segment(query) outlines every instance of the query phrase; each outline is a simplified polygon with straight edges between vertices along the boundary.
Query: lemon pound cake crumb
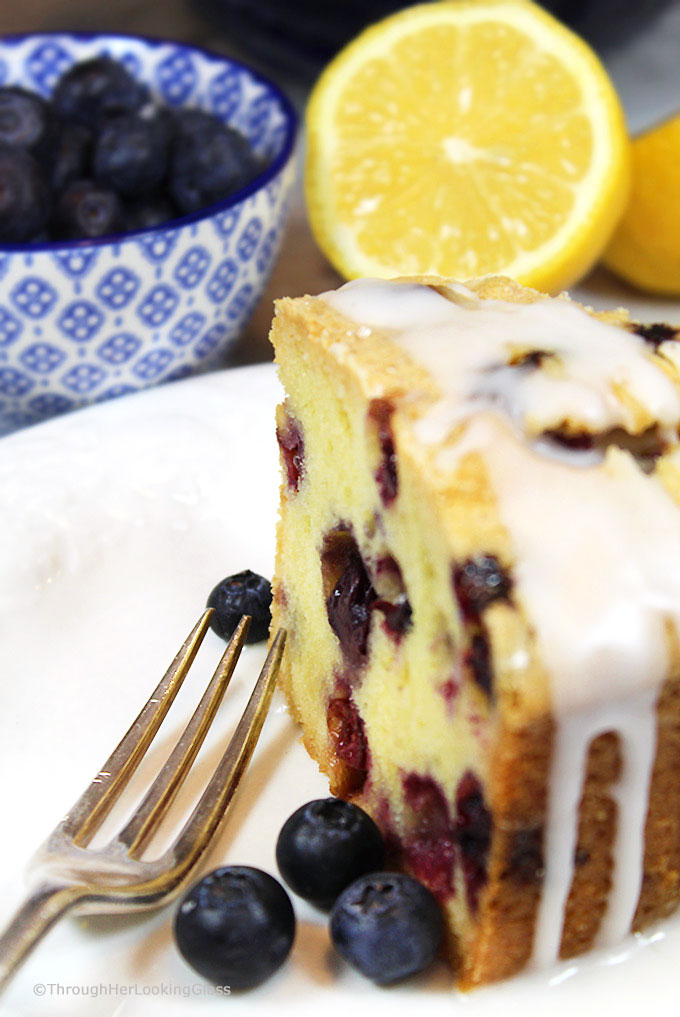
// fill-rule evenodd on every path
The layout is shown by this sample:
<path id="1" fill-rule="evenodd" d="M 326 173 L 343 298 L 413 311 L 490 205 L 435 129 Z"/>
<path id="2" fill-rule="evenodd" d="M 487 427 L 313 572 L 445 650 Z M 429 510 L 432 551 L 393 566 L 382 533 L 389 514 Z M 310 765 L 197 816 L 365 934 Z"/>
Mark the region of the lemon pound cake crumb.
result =
<path id="1" fill-rule="evenodd" d="M 467 988 L 607 944 L 674 910 L 680 895 L 680 344 L 671 326 L 637 326 L 620 313 L 594 315 L 564 297 L 554 300 L 498 277 L 462 284 L 429 279 L 358 280 L 328 294 L 279 302 L 271 335 L 286 396 L 276 419 L 283 467 L 272 626 L 289 630 L 281 672 L 284 689 L 308 750 L 330 779 L 333 792 L 364 807 L 381 827 L 398 863 L 432 890 L 444 909 L 459 985 Z"/>

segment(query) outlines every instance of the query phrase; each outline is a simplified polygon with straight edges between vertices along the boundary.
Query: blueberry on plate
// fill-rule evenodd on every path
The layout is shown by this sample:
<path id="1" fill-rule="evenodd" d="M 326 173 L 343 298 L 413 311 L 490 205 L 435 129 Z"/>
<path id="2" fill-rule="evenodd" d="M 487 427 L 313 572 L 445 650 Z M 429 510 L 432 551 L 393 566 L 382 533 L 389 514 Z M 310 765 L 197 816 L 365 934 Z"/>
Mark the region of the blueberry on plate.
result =
<path id="1" fill-rule="evenodd" d="M 385 985 L 404 979 L 427 968 L 437 956 L 442 941 L 443 925 L 439 907 L 433 895 L 420 883 L 408 875 L 383 872 L 364 876 L 353 883 L 340 895 L 331 913 L 330 932 L 334 947 L 346 961 L 375 983 Z"/>
<path id="2" fill-rule="evenodd" d="M 137 197 L 150 193 L 160 185 L 166 174 L 171 133 L 169 116 L 154 110 L 152 113 L 130 114 L 114 118 L 107 122 L 98 135 L 95 145 L 93 159 L 94 177 L 101 183 L 115 190 L 124 197 Z"/>
<path id="3" fill-rule="evenodd" d="M 176 129 L 170 162 L 169 189 L 176 204 L 183 214 L 193 213 L 229 197 L 252 181 L 260 170 L 259 163 L 246 138 L 234 129 L 226 125 L 217 118 L 200 110 L 184 110 L 175 117 Z"/>
<path id="4" fill-rule="evenodd" d="M 211 592 L 206 606 L 214 609 L 211 624 L 212 629 L 220 638 L 227 639 L 231 638 L 242 616 L 247 615 L 252 616 L 246 642 L 254 643 L 267 639 L 271 620 L 271 608 L 272 594 L 270 582 L 266 578 L 246 570 L 222 580 Z"/>
<path id="5" fill-rule="evenodd" d="M 105 119 L 137 111 L 144 105 L 148 98 L 147 89 L 133 78 L 122 64 L 108 57 L 98 57 L 74 65 L 59 79 L 54 88 L 52 100 L 55 110 L 61 118 L 74 121 L 92 129 L 100 128 Z"/>
<path id="6" fill-rule="evenodd" d="M 120 231 L 124 228 L 123 211 L 119 197 L 113 190 L 104 187 L 91 180 L 77 180 L 68 185 L 58 197 L 55 207 L 53 225 L 55 236 L 59 239 L 92 239 Z"/>
<path id="7" fill-rule="evenodd" d="M 49 167 L 49 178 L 52 189 L 56 192 L 63 190 L 67 185 L 75 180 L 86 178 L 88 174 L 93 137 L 91 132 L 81 125 L 63 121 L 59 126 Z"/>
<path id="8" fill-rule="evenodd" d="M 42 233 L 46 226 L 51 212 L 51 199 L 49 189 L 37 162 L 27 151 L 4 144 L 0 144 L 0 242 L 9 243 L 22 243 L 30 240 Z"/>
<path id="9" fill-rule="evenodd" d="M 55 132 L 54 118 L 49 105 L 41 96 L 19 87 L 7 86 L 0 88 L 0 142 L 23 149 L 37 156 L 52 154 L 47 151 Z"/>
<path id="10" fill-rule="evenodd" d="M 278 867 L 285 881 L 294 892 L 322 909 L 329 909 L 343 890 L 361 875 L 381 869 L 385 859 L 385 847 L 379 828 L 361 808 L 337 798 L 328 798 L 309 802 L 294 812 L 283 825 L 277 841 L 276 856 Z"/>
<path id="11" fill-rule="evenodd" d="M 285 961 L 291 949 L 295 934 L 295 917 L 291 902 L 285 890 L 277 880 L 261 870 L 246 866 L 226 866 L 213 871 L 193 887 L 182 900 L 175 917 L 174 932 L 179 951 L 190 966 L 213 983 L 237 989 L 256 987 L 272 975 Z"/>

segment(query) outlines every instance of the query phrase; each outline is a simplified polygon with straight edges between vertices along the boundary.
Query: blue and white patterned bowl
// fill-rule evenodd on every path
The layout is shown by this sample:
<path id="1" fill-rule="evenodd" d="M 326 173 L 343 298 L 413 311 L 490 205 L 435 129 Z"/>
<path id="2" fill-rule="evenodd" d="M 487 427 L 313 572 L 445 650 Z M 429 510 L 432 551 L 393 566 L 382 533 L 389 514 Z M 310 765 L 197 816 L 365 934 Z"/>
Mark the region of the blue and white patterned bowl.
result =
<path id="1" fill-rule="evenodd" d="M 269 166 L 253 183 L 230 199 L 162 227 L 99 240 L 0 247 L 0 433 L 97 401 L 219 366 L 248 319 L 262 293 L 280 245 L 294 171 L 296 116 L 288 100 L 272 83 L 236 61 L 181 44 L 117 35 L 45 34 L 0 39 L 0 84 L 18 84 L 46 95 L 70 64 L 105 53 L 123 62 L 133 74 L 149 86 L 153 97 L 169 106 L 196 106 L 209 110 L 244 133 Z"/>

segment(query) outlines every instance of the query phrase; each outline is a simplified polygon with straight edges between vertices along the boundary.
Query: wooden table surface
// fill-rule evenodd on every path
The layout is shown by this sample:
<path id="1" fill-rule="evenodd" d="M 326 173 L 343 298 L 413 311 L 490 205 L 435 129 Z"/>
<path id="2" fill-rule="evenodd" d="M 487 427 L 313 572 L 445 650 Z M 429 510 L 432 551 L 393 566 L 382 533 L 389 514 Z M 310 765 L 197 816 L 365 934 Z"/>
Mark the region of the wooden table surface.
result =
<path id="1" fill-rule="evenodd" d="M 4 0 L 0 5 L 0 33 L 45 30 L 123 31 L 142 34 L 158 35 L 206 44 L 212 41 L 213 31 L 205 21 L 194 14 L 185 0 L 85 0 Z"/>

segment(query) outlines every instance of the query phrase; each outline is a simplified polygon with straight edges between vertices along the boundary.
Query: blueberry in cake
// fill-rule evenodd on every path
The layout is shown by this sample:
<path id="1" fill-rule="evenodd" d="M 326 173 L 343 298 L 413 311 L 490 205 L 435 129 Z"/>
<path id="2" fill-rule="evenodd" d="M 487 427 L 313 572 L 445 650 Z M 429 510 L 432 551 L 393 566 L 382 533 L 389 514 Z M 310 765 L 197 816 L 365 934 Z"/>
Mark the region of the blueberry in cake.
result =
<path id="1" fill-rule="evenodd" d="M 427 886 L 442 906 L 460 986 L 471 987 L 617 940 L 675 909 L 680 894 L 680 345 L 671 326 L 636 326 L 621 312 L 596 316 L 564 297 L 552 300 L 499 277 L 461 285 L 437 279 L 354 281 L 332 293 L 279 302 L 271 336 L 286 396 L 277 418 L 283 477 L 272 622 L 289 630 L 281 681 L 310 753 L 330 779 L 332 792 L 361 806 L 378 824 L 401 866 Z"/>

